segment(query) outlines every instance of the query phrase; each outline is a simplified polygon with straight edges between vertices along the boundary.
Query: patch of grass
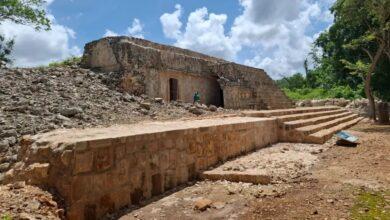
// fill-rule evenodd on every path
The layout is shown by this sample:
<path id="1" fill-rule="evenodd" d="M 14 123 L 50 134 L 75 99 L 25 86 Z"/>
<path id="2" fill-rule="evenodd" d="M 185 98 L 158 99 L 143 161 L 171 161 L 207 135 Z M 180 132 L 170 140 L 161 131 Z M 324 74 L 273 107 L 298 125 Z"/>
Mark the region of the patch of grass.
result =
<path id="1" fill-rule="evenodd" d="M 390 220 L 390 202 L 388 198 L 390 197 L 390 191 L 379 193 L 381 192 L 372 192 L 362 191 L 358 196 L 353 207 L 351 211 L 351 219 L 358 220 Z"/>
<path id="2" fill-rule="evenodd" d="M 7 214 L 1 216 L 1 220 L 12 220 L 12 217 Z"/>
<path id="3" fill-rule="evenodd" d="M 352 100 L 354 99 L 361 98 L 360 91 L 354 91 L 348 86 L 337 86 L 329 89 L 321 88 L 306 88 L 308 87 L 293 89 L 291 90 L 287 88 L 282 88 L 282 89 L 289 98 L 293 100 L 304 100 L 317 99 L 338 98 L 343 98 Z"/>
<path id="4" fill-rule="evenodd" d="M 70 58 L 69 58 L 65 60 L 58 62 L 53 62 L 48 65 L 50 67 L 62 67 L 67 66 L 78 65 L 81 61 L 82 58 L 80 57 L 72 57 Z"/>

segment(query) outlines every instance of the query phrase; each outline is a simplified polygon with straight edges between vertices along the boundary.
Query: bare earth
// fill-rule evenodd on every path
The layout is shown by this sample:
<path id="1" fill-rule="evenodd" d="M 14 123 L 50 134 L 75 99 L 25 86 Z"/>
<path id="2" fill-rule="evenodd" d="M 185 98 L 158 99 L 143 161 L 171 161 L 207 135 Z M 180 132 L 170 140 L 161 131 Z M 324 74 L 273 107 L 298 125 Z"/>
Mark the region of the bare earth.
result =
<path id="1" fill-rule="evenodd" d="M 273 175 L 273 182 L 269 185 L 254 185 L 247 183 L 233 183 L 225 181 L 200 181 L 173 191 L 145 203 L 143 207 L 131 207 L 118 215 L 108 216 L 106 218 L 119 219 L 353 219 L 352 213 L 356 208 L 357 198 L 364 192 L 370 192 L 384 195 L 385 205 L 380 216 L 372 219 L 389 219 L 390 213 L 390 198 L 388 192 L 390 188 L 390 126 L 384 126 L 361 123 L 347 131 L 359 137 L 360 144 L 356 148 L 336 146 L 334 138 L 324 145 L 313 145 L 281 143 L 237 159 L 227 163 L 217 169 L 227 170 L 231 169 L 244 172 L 248 170 L 260 170 L 264 173 Z M 196 203 L 205 200 L 208 208 L 202 211 L 195 208 Z M 364 216 L 365 212 L 370 213 L 370 209 L 356 210 Z M 371 219 L 364 217 L 360 219 Z"/>

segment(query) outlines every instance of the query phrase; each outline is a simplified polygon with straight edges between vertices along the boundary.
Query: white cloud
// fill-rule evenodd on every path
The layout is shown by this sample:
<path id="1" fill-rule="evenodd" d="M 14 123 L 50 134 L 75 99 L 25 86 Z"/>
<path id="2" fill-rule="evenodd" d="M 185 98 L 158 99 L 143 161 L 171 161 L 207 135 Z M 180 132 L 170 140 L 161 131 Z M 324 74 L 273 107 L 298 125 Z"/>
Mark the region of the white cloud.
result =
<path id="1" fill-rule="evenodd" d="M 6 21 L 0 25 L 0 33 L 8 39 L 13 38 L 15 43 L 11 56 L 14 66 L 29 67 L 34 66 L 45 65 L 51 62 L 65 59 L 71 56 L 76 56 L 81 55 L 81 50 L 76 46 L 72 46 L 70 41 L 76 37 L 76 33 L 71 29 L 65 26 L 58 24 L 52 14 L 48 13 L 48 17 L 51 21 L 51 30 L 47 31 L 42 30 L 38 31 L 29 26 L 16 24 Z M 46 6 L 52 3 L 55 0 L 46 1 Z"/>
<path id="2" fill-rule="evenodd" d="M 126 31 L 125 31 L 121 34 L 116 32 L 109 29 L 106 29 L 106 31 L 104 35 L 102 36 L 107 37 L 112 36 L 127 35 L 139 38 L 144 38 L 143 33 L 143 28 L 144 26 L 139 19 L 135 18 L 132 23 L 132 25 L 128 27 Z"/>
<path id="3" fill-rule="evenodd" d="M 171 13 L 166 13 L 161 16 L 160 19 L 161 22 L 163 27 L 163 31 L 165 36 L 172 39 L 176 39 L 180 37 L 181 33 L 182 21 L 181 23 L 180 18 L 182 14 L 182 9 L 181 5 L 177 4 L 176 6 L 175 4 L 176 11 L 170 14 Z"/>
<path id="4" fill-rule="evenodd" d="M 102 36 L 107 37 L 112 37 L 119 36 L 119 34 L 115 32 L 108 29 L 106 29 L 106 31 L 104 35 Z"/>
<path id="5" fill-rule="evenodd" d="M 281 18 L 277 18 L 272 14 L 259 20 L 253 16 L 250 12 L 255 11 L 263 12 L 262 5 L 254 4 L 247 6 L 243 5 L 245 9 L 243 15 L 237 18 L 232 29 L 233 39 L 242 41 L 244 45 L 255 47 L 257 52 L 253 58 L 244 61 L 245 64 L 257 67 L 262 68 L 269 72 L 272 77 L 279 78 L 286 75 L 290 75 L 299 71 L 302 72 L 304 60 L 309 52 L 313 41 L 313 36 L 306 35 L 306 30 L 311 24 L 312 20 L 321 16 L 321 9 L 317 3 L 310 3 L 307 1 L 288 1 L 288 2 L 283 1 L 283 7 L 279 9 L 277 14 L 286 14 Z M 289 8 L 291 8 L 294 13 L 290 13 Z M 296 12 L 297 6 L 300 9 Z M 251 2 L 255 0 L 245 0 Z M 264 10 L 269 10 L 272 8 L 267 8 Z M 263 24 L 264 19 L 267 23 Z M 262 0 L 263 4 L 266 1 Z"/>
<path id="6" fill-rule="evenodd" d="M 224 27 L 227 20 L 227 15 L 223 14 L 218 15 L 208 12 L 207 8 L 201 8 L 196 10 L 190 14 L 184 30 L 182 30 L 182 25 L 180 18 L 182 11 L 181 6 L 176 6 L 176 10 L 172 13 L 165 13 L 160 18 L 165 36 L 175 40 L 175 45 L 181 47 L 190 49 L 257 67 L 264 69 L 274 78 L 292 74 L 298 71 L 302 72 L 303 68 L 303 63 L 310 49 L 315 33 L 310 35 L 308 29 L 313 29 L 314 23 L 319 22 L 331 23 L 331 17 L 328 9 L 335 0 L 323 0 L 319 1 L 307 0 L 238 0 L 243 9 L 242 14 L 235 18 L 232 27 L 225 33 Z M 236 55 L 240 52 L 253 53 L 252 58 L 242 60 Z"/>
<path id="7" fill-rule="evenodd" d="M 180 31 L 181 23 L 179 24 L 178 20 L 180 13 L 181 7 L 180 5 L 175 7 L 177 10 L 171 14 L 165 13 L 160 19 L 162 23 L 164 33 L 166 37 L 175 39 L 176 41 L 175 46 L 191 49 L 211 55 L 232 60 L 239 49 L 240 48 L 233 45 L 229 37 L 225 35 L 224 26 L 227 20 L 227 15 L 223 14 L 218 15 L 213 13 L 208 13 L 208 11 L 205 7 L 198 9 L 190 14 L 184 32 Z"/>
<path id="8" fill-rule="evenodd" d="M 140 38 L 144 38 L 143 33 L 142 35 L 143 29 L 143 24 L 141 23 L 139 19 L 135 18 L 133 21 L 132 26 L 127 29 L 127 32 L 132 36 Z"/>

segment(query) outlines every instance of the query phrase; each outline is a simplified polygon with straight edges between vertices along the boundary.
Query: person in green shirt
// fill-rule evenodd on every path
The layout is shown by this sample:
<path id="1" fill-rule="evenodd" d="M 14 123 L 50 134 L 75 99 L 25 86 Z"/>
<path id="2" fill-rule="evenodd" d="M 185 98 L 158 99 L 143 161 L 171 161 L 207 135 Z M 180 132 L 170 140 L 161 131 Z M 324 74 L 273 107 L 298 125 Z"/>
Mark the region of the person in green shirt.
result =
<path id="1" fill-rule="evenodd" d="M 196 91 L 193 98 L 194 102 L 194 104 L 200 102 L 200 95 L 198 91 Z"/>

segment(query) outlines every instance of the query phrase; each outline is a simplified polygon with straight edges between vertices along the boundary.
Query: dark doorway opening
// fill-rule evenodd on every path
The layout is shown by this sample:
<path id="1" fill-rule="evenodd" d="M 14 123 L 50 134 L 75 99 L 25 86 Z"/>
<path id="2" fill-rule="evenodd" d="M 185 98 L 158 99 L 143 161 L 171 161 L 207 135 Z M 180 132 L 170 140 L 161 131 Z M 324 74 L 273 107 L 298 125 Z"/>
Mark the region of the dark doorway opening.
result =
<path id="1" fill-rule="evenodd" d="M 178 98 L 178 80 L 173 78 L 170 78 L 169 81 L 169 97 L 170 101 L 176 101 Z"/>
<path id="2" fill-rule="evenodd" d="M 224 107 L 224 98 L 223 91 L 224 90 L 220 89 L 220 95 L 219 96 L 220 100 L 219 101 L 220 107 Z"/>

